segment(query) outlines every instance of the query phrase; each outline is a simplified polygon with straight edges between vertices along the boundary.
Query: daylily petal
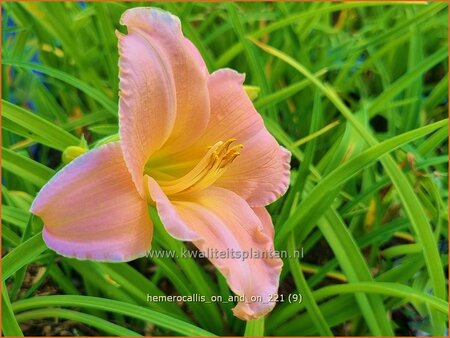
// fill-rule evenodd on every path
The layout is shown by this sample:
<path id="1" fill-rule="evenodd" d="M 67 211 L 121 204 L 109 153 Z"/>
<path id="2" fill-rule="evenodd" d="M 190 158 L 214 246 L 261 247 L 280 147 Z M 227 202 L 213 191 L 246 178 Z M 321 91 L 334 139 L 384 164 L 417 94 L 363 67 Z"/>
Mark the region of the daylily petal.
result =
<path id="1" fill-rule="evenodd" d="M 179 240 L 191 241 L 196 240 L 200 238 L 198 234 L 191 229 L 180 217 L 172 204 L 164 193 L 161 188 L 152 177 L 146 175 L 146 177 L 148 184 L 149 193 L 151 197 L 156 203 L 157 210 L 167 231 L 175 238 Z"/>
<path id="2" fill-rule="evenodd" d="M 270 301 L 271 296 L 277 293 L 282 263 L 281 259 L 273 257 L 273 228 L 267 211 L 259 209 L 252 210 L 244 199 L 234 193 L 223 188 L 211 187 L 200 192 L 184 196 L 183 200 L 169 201 L 164 195 L 161 189 L 155 181 L 149 177 L 149 190 L 151 197 L 155 200 L 158 213 L 168 232 L 178 239 L 192 241 L 226 277 L 230 287 L 236 294 L 244 296 L 246 301 L 240 302 L 234 309 L 234 314 L 242 319 L 248 320 L 257 318 L 267 313 L 274 307 L 275 303 Z M 251 297 L 261 297 L 260 301 L 255 299 Z M 243 259 L 244 255 L 252 256 Z"/>
<path id="3" fill-rule="evenodd" d="M 196 47 L 189 39 L 185 38 L 184 37 L 184 42 L 189 52 L 197 63 L 199 69 L 203 72 L 205 76 L 208 76 L 209 74 L 206 64 L 200 53 Z"/>
<path id="4" fill-rule="evenodd" d="M 235 192 L 246 200 L 251 207 L 265 206 L 275 201 L 284 194 L 289 186 L 290 178 L 290 163 L 291 153 L 284 148 L 278 145 L 274 138 L 265 130 L 262 130 L 253 137 L 242 142 L 246 146 L 240 151 L 241 155 L 235 160 L 218 180 L 215 185 L 228 189 Z"/>
<path id="5" fill-rule="evenodd" d="M 149 217 L 146 202 L 139 195 L 133 183 L 124 161 L 119 143 L 110 143 L 89 152 L 77 158 L 58 173 L 42 188 L 32 205 L 31 212 L 41 217 L 44 223 L 43 236 L 47 246 L 64 256 L 101 261 L 127 261 L 142 256 L 149 250 L 152 236 L 153 226 Z"/>
<path id="6" fill-rule="evenodd" d="M 176 89 L 176 118 L 175 125 L 165 147 L 165 152 L 173 152 L 188 147 L 196 141 L 205 130 L 209 120 L 209 98 L 207 85 L 208 73 L 199 53 L 193 45 L 183 36 L 179 19 L 167 12 L 153 8 L 134 8 L 126 11 L 121 18 L 121 23 L 127 25 L 129 32 L 139 34 L 147 40 L 170 65 Z"/>
<path id="7" fill-rule="evenodd" d="M 145 164 L 150 156 L 166 142 L 174 126 L 176 114 L 176 106 L 175 87 L 172 72 L 164 57 L 154 45 L 137 33 L 132 32 L 127 35 L 117 34 L 119 39 L 120 92 L 119 109 L 119 131 L 125 160 L 139 193 L 144 197 L 143 174 Z"/>
<path id="8" fill-rule="evenodd" d="M 274 138 L 267 130 L 260 115 L 255 109 L 251 101 L 243 88 L 244 76 L 230 69 L 223 69 L 211 74 L 209 81 L 209 86 L 211 105 L 211 118 L 206 133 L 200 142 L 213 144 L 219 140 L 236 139 L 236 143 L 242 143 L 244 147 L 237 158 L 227 169 L 221 178 L 217 181 L 216 185 L 233 191 L 242 197 L 252 206 L 264 206 L 271 203 L 284 194 L 289 185 L 290 165 L 290 152 L 280 146 Z"/>
<path id="9" fill-rule="evenodd" d="M 273 241 L 274 235 L 274 228 L 271 217 L 266 208 L 264 207 L 258 207 L 256 208 L 252 208 L 255 214 L 259 219 L 262 225 L 262 232 L 266 235 Z M 283 264 L 281 259 L 277 258 L 272 258 L 273 264 L 273 272 L 277 271 L 277 282 L 276 287 L 271 285 L 270 291 L 273 299 L 277 299 L 276 295 L 278 290 L 278 284 L 279 278 Z M 247 319 L 253 319 L 247 315 L 251 310 L 246 303 L 240 302 L 233 310 L 233 312 L 237 317 Z M 268 312 L 272 309 L 275 304 L 276 303 L 272 303 L 272 307 L 263 310 Z M 273 244 L 270 249 L 274 251 Z M 264 277 L 260 280 L 264 282 Z"/>
<path id="10" fill-rule="evenodd" d="M 254 207 L 253 210 L 260 220 L 263 226 L 263 232 L 273 239 L 274 237 L 274 228 L 271 217 L 269 213 L 265 207 Z"/>

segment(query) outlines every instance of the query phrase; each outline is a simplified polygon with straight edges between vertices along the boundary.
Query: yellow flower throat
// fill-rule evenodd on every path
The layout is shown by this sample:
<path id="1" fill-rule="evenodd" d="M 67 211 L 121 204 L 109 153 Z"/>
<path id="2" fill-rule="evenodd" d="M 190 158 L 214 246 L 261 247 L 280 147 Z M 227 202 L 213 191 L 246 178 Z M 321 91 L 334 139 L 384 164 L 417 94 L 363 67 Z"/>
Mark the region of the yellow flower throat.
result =
<path id="1" fill-rule="evenodd" d="M 231 147 L 232 143 L 236 141 L 236 139 L 228 139 L 226 142 L 220 141 L 211 146 L 205 155 L 197 164 L 194 168 L 185 175 L 177 179 L 171 180 L 158 180 L 158 183 L 166 195 L 171 195 L 179 193 L 199 191 L 208 187 L 218 180 L 222 175 L 230 164 L 234 161 L 236 157 L 240 155 L 240 151 L 243 147 L 242 143 Z"/>

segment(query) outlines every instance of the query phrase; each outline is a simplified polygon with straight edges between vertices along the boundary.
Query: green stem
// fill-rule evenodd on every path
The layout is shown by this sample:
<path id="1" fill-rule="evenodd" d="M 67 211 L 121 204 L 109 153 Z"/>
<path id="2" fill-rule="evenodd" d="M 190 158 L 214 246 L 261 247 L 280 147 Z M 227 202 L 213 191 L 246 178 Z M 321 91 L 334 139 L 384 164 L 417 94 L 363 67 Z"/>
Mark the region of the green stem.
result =
<path id="1" fill-rule="evenodd" d="M 256 319 L 247 321 L 244 335 L 247 337 L 247 336 L 252 337 L 259 336 L 257 337 L 262 337 L 264 334 L 264 317 L 263 317 Z"/>

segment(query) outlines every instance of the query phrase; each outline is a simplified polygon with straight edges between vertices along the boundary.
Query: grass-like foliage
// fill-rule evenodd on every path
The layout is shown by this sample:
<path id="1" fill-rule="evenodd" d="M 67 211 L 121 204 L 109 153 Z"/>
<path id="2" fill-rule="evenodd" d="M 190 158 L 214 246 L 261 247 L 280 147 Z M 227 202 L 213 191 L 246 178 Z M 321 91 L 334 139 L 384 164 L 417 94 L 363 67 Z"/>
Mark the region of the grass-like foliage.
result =
<path id="1" fill-rule="evenodd" d="M 147 295 L 199 295 L 228 297 L 231 293 L 224 278 L 206 260 L 179 258 L 143 258 L 129 263 L 109 264 L 63 258 L 47 248 L 41 239 L 42 221 L 28 212 L 36 193 L 63 165 L 61 154 L 67 147 L 80 144 L 83 135 L 90 147 L 117 137 L 118 61 L 116 30 L 125 32 L 118 19 L 126 8 L 144 5 L 137 3 L 2 3 L 2 48 L 2 328 L 4 336 L 35 335 L 176 335 L 386 335 L 446 334 L 448 325 L 447 281 L 448 257 L 448 120 L 448 7 L 446 3 L 385 3 L 365 2 L 323 3 L 151 3 L 180 17 L 185 35 L 198 47 L 210 71 L 227 66 L 246 74 L 246 84 L 261 89 L 254 103 L 275 139 L 292 152 L 291 186 L 286 195 L 269 207 L 276 228 L 275 249 L 304 252 L 301 258 L 285 258 L 280 284 L 280 302 L 266 318 L 245 323 L 232 315 L 233 302 L 147 302 Z M 190 245 L 171 239 L 152 212 L 156 226 L 152 249 L 182 250 Z"/>

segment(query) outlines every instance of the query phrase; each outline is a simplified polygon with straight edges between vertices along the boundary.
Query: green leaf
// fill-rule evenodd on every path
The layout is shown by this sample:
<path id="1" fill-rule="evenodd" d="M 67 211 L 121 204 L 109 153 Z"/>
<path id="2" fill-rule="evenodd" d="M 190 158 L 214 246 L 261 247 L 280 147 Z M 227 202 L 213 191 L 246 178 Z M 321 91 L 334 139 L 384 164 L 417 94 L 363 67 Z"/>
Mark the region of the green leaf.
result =
<path id="1" fill-rule="evenodd" d="M 37 142 L 42 143 L 50 147 L 60 150 L 64 150 L 65 148 L 79 144 L 79 139 L 52 123 L 42 118 L 35 114 L 2 99 L 2 119 L 6 120 L 5 122 L 10 121 L 19 125 L 27 132 L 25 133 L 19 133 L 23 136 L 32 139 Z"/>
<path id="2" fill-rule="evenodd" d="M 288 17 L 280 19 L 265 26 L 250 34 L 251 37 L 255 39 L 259 38 L 287 26 L 295 24 L 321 15 L 348 9 L 363 7 L 372 7 L 383 6 L 387 4 L 382 2 L 350 2 L 337 4 L 326 3 L 327 6 L 320 8 L 314 8 L 309 10 L 301 11 L 300 13 L 296 13 Z M 219 68 L 226 66 L 229 62 L 241 52 L 244 48 L 242 41 L 238 41 L 233 45 L 224 53 L 219 58 L 216 63 Z"/>
<path id="3" fill-rule="evenodd" d="M 136 332 L 98 317 L 88 314 L 70 310 L 57 308 L 57 309 L 48 308 L 50 309 L 41 309 L 24 312 L 17 315 L 16 318 L 18 322 L 47 318 L 52 318 L 64 319 L 85 324 L 103 331 L 109 335 L 122 336 L 142 336 Z"/>
<path id="4" fill-rule="evenodd" d="M 121 314 L 145 321 L 170 330 L 177 333 L 188 336 L 214 336 L 212 333 L 170 316 L 148 309 L 144 307 L 126 303 L 97 297 L 81 296 L 42 296 L 18 301 L 13 304 L 13 309 L 15 313 L 21 312 L 36 308 L 44 308 L 58 306 L 80 307 L 103 310 Z"/>
<path id="5" fill-rule="evenodd" d="M 118 133 L 118 125 L 116 124 L 113 125 L 109 124 L 99 124 L 97 125 L 91 125 L 89 128 L 89 130 L 100 135 L 109 135 Z"/>
<path id="6" fill-rule="evenodd" d="M 288 233 L 299 224 L 303 224 L 302 232 L 306 234 L 314 224 L 309 224 L 307 229 L 303 221 L 310 213 L 315 213 L 316 208 L 316 204 L 321 202 L 328 195 L 330 190 L 343 184 L 363 169 L 384 155 L 407 143 L 424 136 L 448 124 L 447 120 L 443 120 L 394 137 L 373 146 L 367 149 L 343 164 L 322 179 L 318 184 L 303 201 L 288 220 L 280 229 L 276 236 L 277 243 L 285 239 Z"/>
<path id="7" fill-rule="evenodd" d="M 18 324 L 13 312 L 8 294 L 7 288 L 5 284 L 6 283 L 2 283 L 2 331 L 4 336 L 11 336 L 15 337 L 20 336 L 24 336 Z"/>
<path id="8" fill-rule="evenodd" d="M 42 233 L 38 233 L 24 242 L 19 245 L 4 257 L 2 263 L 2 281 L 4 281 L 10 277 L 21 268 L 37 259 L 38 256 L 47 249 L 47 247 L 42 238 Z"/>
<path id="9" fill-rule="evenodd" d="M 20 244 L 20 237 L 12 230 L 8 227 L 3 224 L 2 225 L 2 239 L 3 239 L 10 243 L 14 247 Z"/>
<path id="10" fill-rule="evenodd" d="M 66 73 L 43 64 L 15 61 L 6 59 L 2 60 L 2 64 L 25 69 L 30 70 L 34 70 L 60 80 L 78 89 L 86 94 L 92 98 L 100 104 L 109 112 L 116 117 L 118 112 L 117 105 L 110 98 L 100 91 L 90 86 L 84 82 Z"/>
<path id="11" fill-rule="evenodd" d="M 403 90 L 415 84 L 426 72 L 438 63 L 442 61 L 447 58 L 448 54 L 448 48 L 442 48 L 434 53 L 434 54 L 428 57 L 421 62 L 415 65 L 415 67 L 398 79 L 391 85 L 382 92 L 371 104 L 368 109 L 368 111 L 371 117 L 380 111 L 383 111 L 390 100 Z"/>
<path id="12" fill-rule="evenodd" d="M 372 293 L 386 295 L 386 296 L 403 298 L 407 301 L 415 300 L 427 304 L 433 308 L 447 315 L 449 312 L 449 305 L 446 301 L 434 296 L 420 292 L 408 286 L 396 283 L 370 282 L 362 282 L 358 283 L 353 283 L 329 286 L 323 288 L 313 293 L 317 302 L 331 296 L 347 293 Z"/>
<path id="13" fill-rule="evenodd" d="M 147 294 L 159 296 L 165 295 L 162 291 L 147 278 L 127 264 L 107 263 L 97 263 L 101 271 L 109 276 L 120 285 L 120 287 L 136 298 L 140 300 L 140 303 L 146 302 L 146 298 Z M 181 319 L 185 320 L 189 320 L 185 314 L 176 304 L 172 303 L 159 302 L 159 303 L 152 302 L 151 304 L 154 305 L 156 310 L 169 314 L 175 315 Z"/>
<path id="14" fill-rule="evenodd" d="M 17 176 L 33 184 L 38 187 L 42 187 L 43 185 L 47 183 L 54 174 L 53 170 L 45 166 L 26 157 L 20 155 L 6 148 L 2 147 L 2 167 Z"/>
<path id="15" fill-rule="evenodd" d="M 446 298 L 446 285 L 441 262 L 431 227 L 427 219 L 425 212 L 408 180 L 396 163 L 390 156 L 383 156 L 381 161 L 385 169 L 392 181 L 401 199 L 404 208 L 411 222 L 412 227 L 424 249 L 423 252 L 429 274 L 432 281 L 433 289 L 436 296 L 442 299 Z M 346 119 L 354 126 L 356 130 L 368 144 L 375 148 L 381 144 L 364 128 L 331 87 L 325 85 L 303 66 L 293 59 L 280 51 L 256 41 L 253 42 L 271 54 L 281 59 L 292 66 L 313 82 L 329 99 Z M 401 135 L 403 136 L 418 131 L 433 125 L 430 125 Z M 439 325 L 442 332 L 444 324 L 442 318 Z M 447 125 L 448 120 L 444 120 L 437 123 Z M 296 225 L 291 223 L 290 228 L 292 228 Z M 389 149 L 381 149 L 386 153 Z M 346 166 L 344 163 L 338 170 Z M 283 229 L 289 228 L 284 225 Z"/>
<path id="16" fill-rule="evenodd" d="M 2 206 L 2 220 L 12 224 L 18 227 L 22 230 L 24 230 L 27 225 L 29 217 L 29 213 L 19 208 L 3 205 Z"/>
<path id="17" fill-rule="evenodd" d="M 302 294 L 305 305 L 308 311 L 311 315 L 312 321 L 320 335 L 325 336 L 333 336 L 333 332 L 331 330 L 328 326 L 314 298 L 311 290 L 308 285 L 304 276 L 299 262 L 295 259 L 289 259 L 290 269 L 294 278 L 295 283 L 298 291 Z M 293 234 L 291 234 L 288 239 L 288 250 L 292 256 L 292 254 L 296 248 L 295 241 Z"/>
<path id="18" fill-rule="evenodd" d="M 323 223 L 323 219 L 319 220 L 319 227 L 325 238 L 332 249 L 342 269 L 347 276 L 350 282 L 356 282 L 373 281 L 370 271 L 359 249 L 342 220 L 332 208 L 326 212 L 325 217 L 328 221 Z M 394 335 L 394 332 L 388 320 L 388 316 L 380 297 L 371 295 L 357 294 L 356 298 L 366 321 L 371 330 L 374 335 Z"/>

